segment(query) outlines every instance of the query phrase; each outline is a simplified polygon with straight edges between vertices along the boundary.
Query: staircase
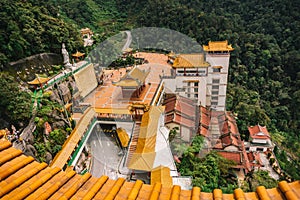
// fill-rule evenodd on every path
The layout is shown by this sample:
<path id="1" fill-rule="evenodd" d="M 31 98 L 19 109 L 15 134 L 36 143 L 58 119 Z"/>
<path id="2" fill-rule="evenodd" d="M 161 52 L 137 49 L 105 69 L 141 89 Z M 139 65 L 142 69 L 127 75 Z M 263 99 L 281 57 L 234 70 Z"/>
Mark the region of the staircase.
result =
<path id="1" fill-rule="evenodd" d="M 218 121 L 216 117 L 212 117 L 209 127 L 210 137 L 212 148 L 215 145 L 220 136 L 220 129 Z"/>
<path id="2" fill-rule="evenodd" d="M 141 123 L 140 125 L 140 123 L 136 123 L 134 128 L 133 133 L 130 144 L 128 151 L 127 156 L 126 166 L 128 166 L 132 157 L 133 154 L 136 150 L 139 136 L 140 128 Z"/>

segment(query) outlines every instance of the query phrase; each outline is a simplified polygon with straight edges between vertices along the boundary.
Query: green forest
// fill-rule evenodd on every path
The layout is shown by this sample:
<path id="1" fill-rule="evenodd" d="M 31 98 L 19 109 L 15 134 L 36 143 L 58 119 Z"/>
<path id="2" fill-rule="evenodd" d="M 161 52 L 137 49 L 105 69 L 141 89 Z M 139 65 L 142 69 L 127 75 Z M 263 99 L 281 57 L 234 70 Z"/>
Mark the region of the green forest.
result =
<path id="1" fill-rule="evenodd" d="M 243 140 L 248 138 L 247 126 L 259 124 L 266 125 L 272 136 L 272 140 L 278 145 L 279 149 L 275 152 L 283 170 L 284 170 L 295 179 L 300 179 L 300 105 L 300 5 L 298 0 L 276 0 L 268 1 L 250 0 L 246 1 L 228 0 L 203 1 L 197 0 L 106 0 L 78 0 L 18 1 L 1 0 L 0 5 L 0 43 L 0 67 L 1 71 L 7 71 L 8 63 L 37 53 L 48 52 L 59 53 L 62 41 L 66 43 L 67 49 L 72 52 L 79 50 L 87 52 L 89 50 L 83 48 L 80 32 L 81 28 L 89 27 L 94 31 L 96 42 L 100 42 L 108 37 L 128 29 L 143 27 L 163 27 L 178 31 L 195 39 L 200 44 L 206 44 L 210 41 L 227 40 L 235 49 L 231 54 L 229 80 L 227 95 L 227 110 L 233 111 L 237 116 L 237 121 Z M 12 112 L 9 107 L 5 112 Z M 23 117 L 28 119 L 28 115 Z"/>

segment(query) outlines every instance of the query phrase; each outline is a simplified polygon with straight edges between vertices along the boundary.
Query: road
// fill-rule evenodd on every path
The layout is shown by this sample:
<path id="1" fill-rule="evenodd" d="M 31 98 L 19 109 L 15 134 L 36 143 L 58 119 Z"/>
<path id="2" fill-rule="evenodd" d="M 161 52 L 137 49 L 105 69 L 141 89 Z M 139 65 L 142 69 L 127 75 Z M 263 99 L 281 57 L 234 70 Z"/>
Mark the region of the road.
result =
<path id="1" fill-rule="evenodd" d="M 127 39 L 125 45 L 123 46 L 122 51 L 124 51 L 129 48 L 130 45 L 132 41 L 132 36 L 130 31 L 125 31 L 125 32 L 127 35 Z"/>

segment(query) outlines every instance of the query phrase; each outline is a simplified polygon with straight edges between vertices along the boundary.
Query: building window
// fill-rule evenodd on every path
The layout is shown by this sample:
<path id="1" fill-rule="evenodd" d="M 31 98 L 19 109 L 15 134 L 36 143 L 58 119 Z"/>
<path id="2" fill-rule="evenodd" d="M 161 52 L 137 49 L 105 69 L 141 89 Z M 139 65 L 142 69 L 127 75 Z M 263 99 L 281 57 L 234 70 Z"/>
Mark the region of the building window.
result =
<path id="1" fill-rule="evenodd" d="M 219 90 L 219 85 L 212 85 L 212 90 Z"/>
<path id="2" fill-rule="evenodd" d="M 212 83 L 215 84 L 219 84 L 220 83 L 220 79 L 212 79 Z"/>
<path id="3" fill-rule="evenodd" d="M 212 95 L 218 95 L 219 92 L 217 91 L 212 91 Z"/>
<path id="4" fill-rule="evenodd" d="M 263 152 L 264 150 L 264 148 L 257 148 L 257 151 L 259 151 Z"/>
<path id="5" fill-rule="evenodd" d="M 199 83 L 200 82 L 196 82 L 195 81 L 194 86 L 198 87 Z"/>
<path id="6" fill-rule="evenodd" d="M 210 99 L 218 101 L 218 96 L 212 96 L 212 98 Z"/>
<path id="7" fill-rule="evenodd" d="M 215 105 L 214 106 L 218 105 L 218 102 L 211 102 L 211 105 Z"/>
<path id="8" fill-rule="evenodd" d="M 221 72 L 221 68 L 213 68 L 213 72 Z"/>

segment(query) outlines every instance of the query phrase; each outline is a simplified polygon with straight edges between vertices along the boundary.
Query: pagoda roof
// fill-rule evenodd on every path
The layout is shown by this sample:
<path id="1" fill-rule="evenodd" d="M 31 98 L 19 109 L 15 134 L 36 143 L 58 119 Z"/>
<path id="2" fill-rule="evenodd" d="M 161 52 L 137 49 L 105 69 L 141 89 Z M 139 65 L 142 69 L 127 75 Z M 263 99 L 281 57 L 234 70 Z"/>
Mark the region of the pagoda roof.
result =
<path id="1" fill-rule="evenodd" d="M 29 82 L 27 82 L 28 84 L 33 85 L 38 85 L 43 84 L 50 80 L 50 78 L 46 77 L 40 77 L 37 75 L 36 74 L 36 78 L 33 80 Z"/>
<path id="2" fill-rule="evenodd" d="M 125 74 L 120 80 L 120 81 L 112 83 L 116 86 L 129 87 L 135 87 L 140 86 L 144 84 L 147 77 L 150 71 L 148 70 L 142 70 L 135 66 L 132 70 Z"/>
<path id="3" fill-rule="evenodd" d="M 267 126 L 263 126 L 258 125 L 254 126 L 249 126 L 248 128 L 250 135 L 251 138 L 260 139 L 269 139 L 270 137 L 270 135 L 266 127 Z"/>
<path id="4" fill-rule="evenodd" d="M 172 68 L 205 68 L 210 66 L 210 64 L 209 63 L 205 61 L 205 57 L 203 53 L 198 53 L 200 54 L 181 54 L 175 58 L 174 62 L 172 66 L 174 67 Z"/>
<path id="5" fill-rule="evenodd" d="M 166 106 L 165 111 L 166 112 L 165 119 L 165 123 L 169 123 L 173 122 L 184 126 L 193 128 L 195 127 L 196 111 L 196 107 L 194 101 L 188 98 L 177 95 L 173 95 L 175 96 L 168 96 L 164 101 L 162 105 Z"/>
<path id="6" fill-rule="evenodd" d="M 82 53 L 78 51 L 74 54 L 72 54 L 72 57 L 81 57 L 85 55 L 85 53 Z"/>
<path id="7" fill-rule="evenodd" d="M 208 45 L 203 45 L 203 50 L 207 52 L 208 51 L 232 51 L 235 49 L 230 45 L 229 45 L 227 40 L 223 41 L 209 41 Z"/>

